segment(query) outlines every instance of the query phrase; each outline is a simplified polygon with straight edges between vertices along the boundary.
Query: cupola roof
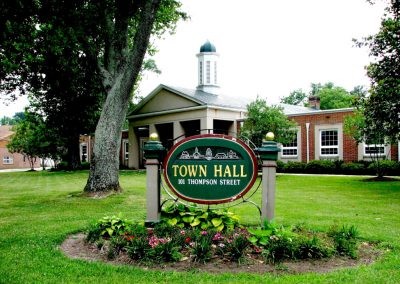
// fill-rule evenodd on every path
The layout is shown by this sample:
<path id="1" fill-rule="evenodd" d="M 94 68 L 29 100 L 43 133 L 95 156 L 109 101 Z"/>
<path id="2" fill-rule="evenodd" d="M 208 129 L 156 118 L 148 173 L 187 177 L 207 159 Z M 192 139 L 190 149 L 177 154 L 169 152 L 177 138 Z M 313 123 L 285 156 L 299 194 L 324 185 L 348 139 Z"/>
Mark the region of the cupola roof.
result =
<path id="1" fill-rule="evenodd" d="M 216 52 L 216 49 L 214 45 L 207 40 L 208 41 L 204 43 L 200 48 L 200 52 Z"/>

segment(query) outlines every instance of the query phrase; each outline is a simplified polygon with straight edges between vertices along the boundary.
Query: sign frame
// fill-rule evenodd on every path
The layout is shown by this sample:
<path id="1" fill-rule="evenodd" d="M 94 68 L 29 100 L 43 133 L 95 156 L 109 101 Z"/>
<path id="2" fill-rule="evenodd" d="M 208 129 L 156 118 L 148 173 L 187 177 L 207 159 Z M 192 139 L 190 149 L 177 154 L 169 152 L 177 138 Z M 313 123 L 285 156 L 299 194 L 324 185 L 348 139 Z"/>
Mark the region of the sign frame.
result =
<path id="1" fill-rule="evenodd" d="M 209 205 L 227 203 L 232 202 L 241 198 L 248 193 L 253 186 L 258 176 L 258 160 L 253 150 L 248 145 L 238 138 L 223 134 L 201 134 L 188 137 L 175 144 L 166 155 L 163 165 L 164 179 L 169 188 L 178 197 L 186 201 L 201 204 L 205 204 Z M 191 143 L 198 143 L 202 140 L 207 141 L 209 147 L 213 146 L 209 144 L 212 139 L 221 144 L 227 149 L 239 149 L 240 155 L 247 164 L 248 166 L 246 173 L 251 175 L 246 183 L 241 189 L 239 186 L 238 192 L 231 196 L 212 199 L 198 198 L 183 194 L 177 186 L 176 182 L 171 181 L 168 170 L 172 171 L 168 167 L 172 166 L 175 160 L 171 160 L 171 157 L 176 157 L 177 155 L 182 153 L 191 146 Z M 208 159 L 207 157 L 205 158 L 212 166 L 212 159 L 218 160 L 217 154 L 212 158 Z M 216 188 L 221 187 L 226 185 L 215 184 Z M 240 168 L 241 172 L 243 173 L 243 168 Z M 183 151 L 180 153 L 175 153 L 178 151 Z"/>

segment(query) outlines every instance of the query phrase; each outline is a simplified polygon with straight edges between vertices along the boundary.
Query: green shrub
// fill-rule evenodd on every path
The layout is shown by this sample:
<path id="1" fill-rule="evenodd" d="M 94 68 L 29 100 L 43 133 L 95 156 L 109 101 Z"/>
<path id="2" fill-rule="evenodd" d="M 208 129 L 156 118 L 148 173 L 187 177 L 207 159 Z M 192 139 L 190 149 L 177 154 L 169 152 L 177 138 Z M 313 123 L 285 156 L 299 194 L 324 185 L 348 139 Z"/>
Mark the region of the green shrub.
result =
<path id="1" fill-rule="evenodd" d="M 341 167 L 343 163 L 344 165 L 344 161 L 342 160 L 333 160 L 334 166 L 335 164 L 335 169 L 333 173 L 337 174 L 341 174 L 342 172 Z"/>
<path id="2" fill-rule="evenodd" d="M 302 162 L 299 162 L 289 161 L 285 164 L 284 168 L 284 172 L 289 173 L 305 173 L 305 171 L 306 163 Z"/>
<path id="3" fill-rule="evenodd" d="M 329 236 L 333 238 L 335 246 L 337 253 L 341 255 L 346 255 L 356 259 L 357 255 L 357 239 L 359 234 L 357 229 L 354 225 L 350 226 L 343 225 L 340 229 L 336 226 L 331 227 L 328 233 Z"/>
<path id="4" fill-rule="evenodd" d="M 398 162 L 390 160 L 382 160 L 375 162 L 371 163 L 368 167 L 368 169 L 372 171 L 374 174 L 377 173 L 378 167 L 378 165 L 382 174 L 382 175 L 386 175 L 395 176 L 400 175 L 400 167 Z"/>
<path id="5" fill-rule="evenodd" d="M 133 223 L 129 221 L 120 217 L 114 216 L 107 216 L 98 220 L 88 228 L 87 241 L 92 242 L 98 240 L 100 237 L 107 238 L 124 234 L 132 224 Z"/>
<path id="6" fill-rule="evenodd" d="M 341 170 L 343 174 L 350 175 L 359 175 L 366 174 L 366 169 L 364 165 L 364 164 L 356 162 L 348 162 L 350 163 L 345 163 L 341 165 Z"/>
<path id="7" fill-rule="evenodd" d="M 276 170 L 278 173 L 282 173 L 285 172 L 284 169 L 286 163 L 280 160 L 277 160 L 277 165 Z"/>
<path id="8" fill-rule="evenodd" d="M 124 236 L 114 236 L 110 238 L 110 244 L 107 253 L 107 258 L 109 259 L 113 259 L 117 256 L 118 256 L 120 252 L 124 250 L 127 245 L 128 242 L 126 237 Z"/>
<path id="9" fill-rule="evenodd" d="M 90 163 L 88 162 L 82 162 L 81 165 L 81 169 L 85 169 L 86 170 L 90 169 Z"/>
<path id="10" fill-rule="evenodd" d="M 199 235 L 197 236 L 193 245 L 192 252 L 193 256 L 193 261 L 198 262 L 202 262 L 204 263 L 210 260 L 212 255 L 212 239 L 213 235 L 208 233 L 207 231 L 201 231 Z"/>
<path id="11" fill-rule="evenodd" d="M 245 235 L 234 232 L 231 236 L 230 235 L 224 243 L 225 245 L 225 253 L 231 260 L 239 262 L 245 257 L 246 249 L 249 247 L 250 243 Z"/>
<path id="12" fill-rule="evenodd" d="M 69 169 L 69 165 L 68 162 L 64 161 L 62 161 L 58 163 L 56 167 L 58 171 L 59 170 L 61 171 L 63 170 L 67 170 Z"/>
<path id="13" fill-rule="evenodd" d="M 151 248 L 151 247 L 147 238 L 148 237 L 135 237 L 129 241 L 126 247 L 126 250 L 129 257 L 134 260 L 141 261 L 145 261 L 149 260 L 148 252 Z"/>
<path id="14" fill-rule="evenodd" d="M 269 238 L 268 244 L 263 251 L 262 254 L 267 260 L 273 263 L 281 261 L 285 259 L 295 259 L 299 252 L 299 243 L 297 239 L 299 237 L 294 232 L 289 231 L 282 227 L 282 228 L 274 232 Z"/>
<path id="15" fill-rule="evenodd" d="M 212 229 L 216 229 L 217 231 L 228 230 L 233 230 L 234 228 L 239 226 L 239 219 L 237 215 L 227 209 L 220 209 L 218 210 L 204 209 L 184 206 L 183 204 L 175 204 L 175 203 L 162 209 L 162 220 L 172 226 L 176 226 L 182 228 L 198 228 L 203 230 Z"/>
<path id="16" fill-rule="evenodd" d="M 331 174 L 335 173 L 336 166 L 334 162 L 330 160 L 313 160 L 306 164 L 306 165 L 305 169 L 307 173 L 316 174 Z"/>
<path id="17" fill-rule="evenodd" d="M 295 258 L 304 259 L 309 259 L 307 258 L 317 259 L 331 256 L 333 254 L 334 248 L 333 248 L 328 245 L 324 243 L 316 236 L 312 236 L 311 238 L 309 237 L 302 237 L 298 239 L 299 245 L 298 249 L 298 253 Z"/>
<path id="18" fill-rule="evenodd" d="M 150 237 L 149 242 L 151 249 L 146 250 L 148 254 L 147 258 L 154 260 L 158 262 L 174 262 L 180 260 L 182 256 L 179 252 L 178 246 L 175 245 L 175 242 L 171 241 L 171 238 L 159 238 L 154 235 Z"/>

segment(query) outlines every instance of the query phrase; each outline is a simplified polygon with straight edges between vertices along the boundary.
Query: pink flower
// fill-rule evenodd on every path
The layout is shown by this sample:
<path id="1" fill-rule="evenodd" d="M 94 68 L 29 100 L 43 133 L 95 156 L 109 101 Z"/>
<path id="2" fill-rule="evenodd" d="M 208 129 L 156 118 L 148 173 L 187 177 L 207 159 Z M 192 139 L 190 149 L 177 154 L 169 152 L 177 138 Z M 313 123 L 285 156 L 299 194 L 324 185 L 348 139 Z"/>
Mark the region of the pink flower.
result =
<path id="1" fill-rule="evenodd" d="M 221 234 L 220 232 L 217 232 L 212 239 L 214 241 L 223 240 L 224 238 Z"/>
<path id="2" fill-rule="evenodd" d="M 180 233 L 181 235 L 185 235 L 186 234 L 185 230 L 181 230 Z"/>
<path id="3" fill-rule="evenodd" d="M 203 236 L 208 234 L 207 231 L 203 231 L 202 230 L 201 235 L 203 235 Z"/>
<path id="4" fill-rule="evenodd" d="M 262 252 L 262 248 L 255 246 L 254 247 L 254 251 L 257 253 L 261 253 Z"/>
<path id="5" fill-rule="evenodd" d="M 149 241 L 149 245 L 153 248 L 157 246 L 159 243 L 160 242 L 158 238 L 154 236 L 150 237 Z"/>
<path id="6" fill-rule="evenodd" d="M 221 248 L 224 248 L 225 246 L 225 244 L 224 243 L 220 243 L 217 245 Z"/>

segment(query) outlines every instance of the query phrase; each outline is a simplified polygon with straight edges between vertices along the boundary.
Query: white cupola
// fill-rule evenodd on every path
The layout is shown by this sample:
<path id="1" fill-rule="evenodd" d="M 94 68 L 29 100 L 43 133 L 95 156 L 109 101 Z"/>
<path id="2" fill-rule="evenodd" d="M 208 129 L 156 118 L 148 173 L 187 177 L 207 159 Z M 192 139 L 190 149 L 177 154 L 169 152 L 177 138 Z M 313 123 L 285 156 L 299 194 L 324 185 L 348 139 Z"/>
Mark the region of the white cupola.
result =
<path id="1" fill-rule="evenodd" d="M 198 84 L 197 89 L 209 93 L 218 94 L 219 90 L 218 79 L 218 61 L 219 55 L 216 51 L 216 49 L 214 45 L 208 41 L 200 47 L 200 52 L 201 53 L 197 54 L 198 60 Z"/>

